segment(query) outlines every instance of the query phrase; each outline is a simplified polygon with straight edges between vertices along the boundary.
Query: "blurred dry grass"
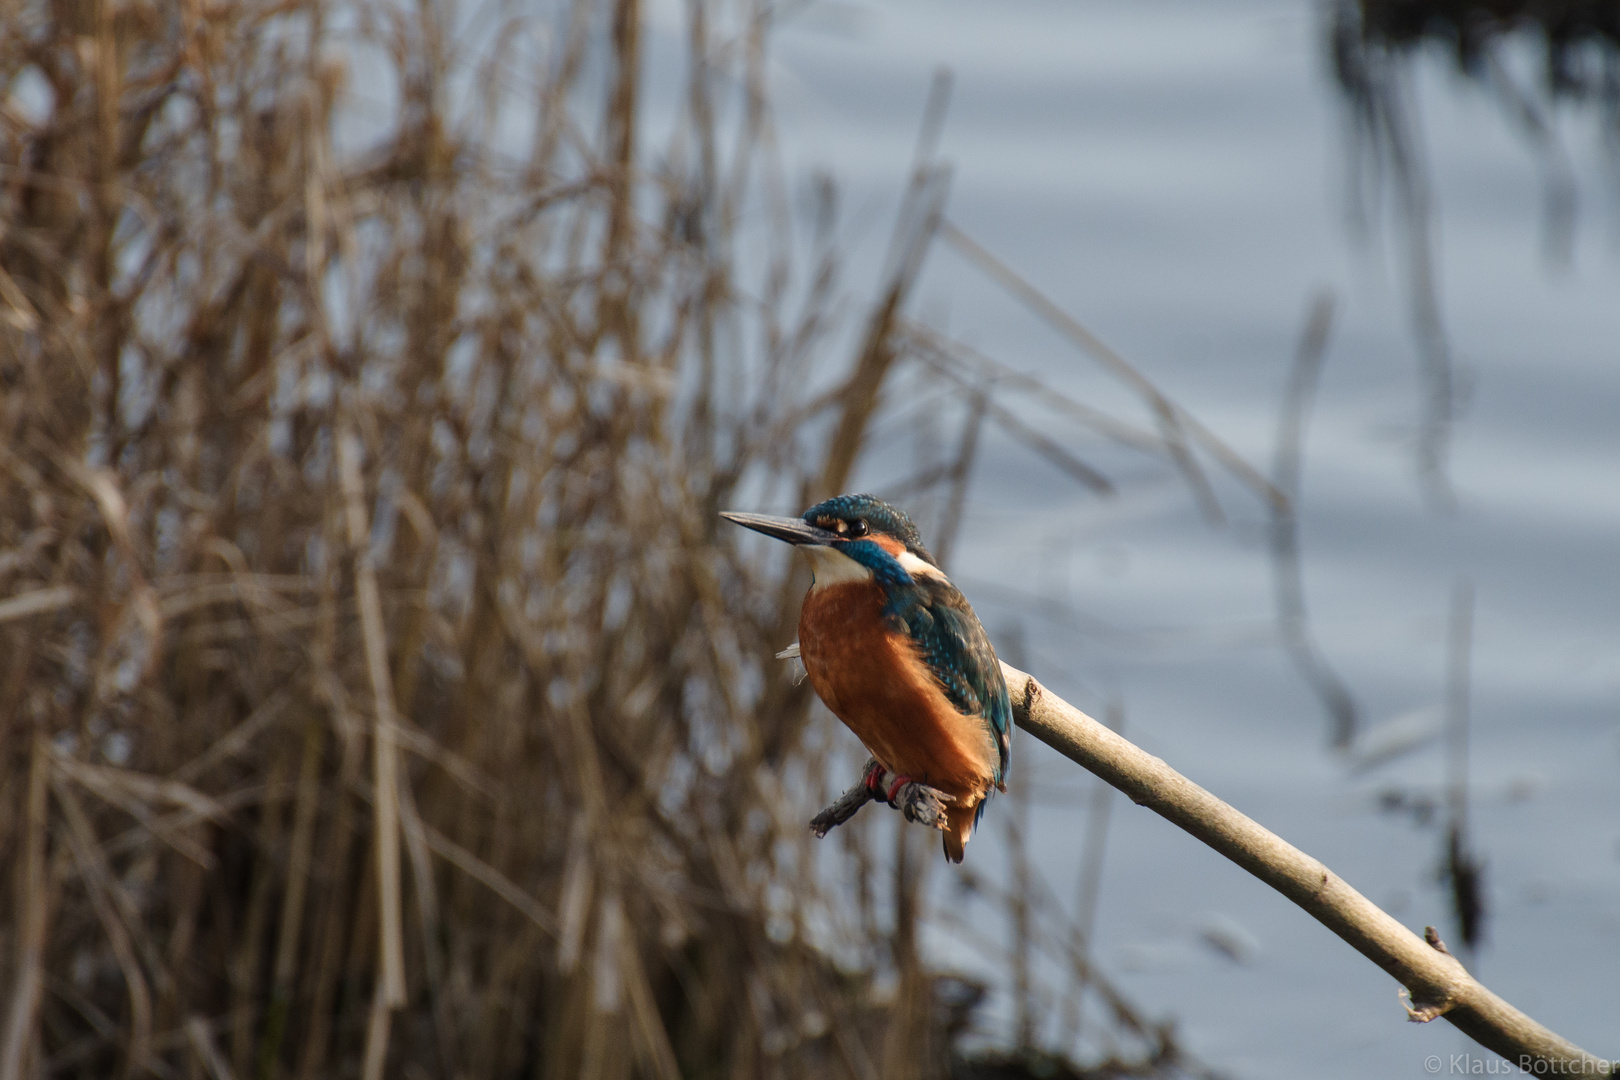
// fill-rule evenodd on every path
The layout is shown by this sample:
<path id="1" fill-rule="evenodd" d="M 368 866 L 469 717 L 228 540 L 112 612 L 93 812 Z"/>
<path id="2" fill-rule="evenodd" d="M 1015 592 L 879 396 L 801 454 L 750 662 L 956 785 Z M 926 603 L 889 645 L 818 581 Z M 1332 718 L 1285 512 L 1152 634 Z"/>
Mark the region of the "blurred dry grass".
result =
<path id="1" fill-rule="evenodd" d="M 795 217 L 775 163 L 763 71 L 769 8 L 691 0 L 681 101 L 649 100 L 642 14 L 634 0 L 547 11 L 309 0 L 23 0 L 0 21 L 0 749 L 0 858 L 13 886 L 0 894 L 0 1076 L 883 1076 L 939 1075 L 975 996 L 922 970 L 915 942 L 917 876 L 900 857 L 893 918 L 874 917 L 868 839 L 851 829 L 855 895 L 830 891 L 812 853 L 803 804 L 825 789 L 822 749 L 806 746 L 808 698 L 771 654 L 791 639 L 796 580 L 778 554 L 716 536 L 722 506 L 804 504 L 845 485 L 905 332 L 899 314 L 943 204 L 946 173 L 921 152 L 886 277 L 847 361 L 828 356 L 838 282 L 830 183 Z M 1148 1072 L 1175 1058 L 1167 1031 L 1136 1022 L 1141 1063 Z M 639 143 L 652 111 L 675 120 L 656 155 Z M 900 993 L 878 995 L 878 970 L 896 972 Z M 932 482 L 962 481 L 963 460 Z"/>

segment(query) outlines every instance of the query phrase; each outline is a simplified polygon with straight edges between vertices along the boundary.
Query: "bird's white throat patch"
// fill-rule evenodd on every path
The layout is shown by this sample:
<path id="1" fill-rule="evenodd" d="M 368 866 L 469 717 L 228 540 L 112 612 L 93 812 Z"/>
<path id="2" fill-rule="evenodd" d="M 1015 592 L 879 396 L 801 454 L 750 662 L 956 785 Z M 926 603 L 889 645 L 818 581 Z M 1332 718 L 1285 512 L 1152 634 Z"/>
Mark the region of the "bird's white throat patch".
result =
<path id="1" fill-rule="evenodd" d="M 869 581 L 874 576 L 870 569 L 831 546 L 810 545 L 801 548 L 810 559 L 814 574 L 813 591 L 836 585 Z M 927 577 L 943 581 L 947 580 L 943 572 L 909 551 L 903 551 L 895 557 L 900 566 L 913 577 Z"/>
<path id="2" fill-rule="evenodd" d="M 909 551 L 903 551 L 896 558 L 901 567 L 913 577 L 928 577 L 943 581 L 948 580 L 943 572 L 936 567 Z"/>
<path id="3" fill-rule="evenodd" d="M 810 560 L 814 576 L 813 591 L 841 584 L 866 582 L 872 578 L 872 571 L 855 560 L 832 547 L 821 545 L 808 545 L 801 548 Z"/>

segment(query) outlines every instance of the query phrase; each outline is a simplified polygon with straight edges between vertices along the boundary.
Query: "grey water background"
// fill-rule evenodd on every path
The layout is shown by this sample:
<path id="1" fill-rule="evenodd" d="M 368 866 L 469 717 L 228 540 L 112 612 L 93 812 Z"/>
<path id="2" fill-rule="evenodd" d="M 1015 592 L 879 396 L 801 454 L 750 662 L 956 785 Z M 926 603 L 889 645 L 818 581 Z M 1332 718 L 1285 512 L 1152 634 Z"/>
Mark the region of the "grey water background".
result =
<path id="1" fill-rule="evenodd" d="M 1570 106 L 1555 117 L 1579 186 L 1574 255 L 1564 268 L 1543 259 L 1537 158 L 1494 100 L 1437 54 L 1414 65 L 1416 116 L 1437 202 L 1436 257 L 1442 308 L 1465 394 L 1449 465 L 1457 506 L 1448 514 L 1425 505 L 1412 460 L 1422 398 L 1399 235 L 1386 212 L 1359 239 L 1347 219 L 1348 140 L 1316 6 L 1295 0 L 1135 3 L 895 1 L 809 4 L 779 26 L 771 53 L 776 129 L 795 191 L 818 169 L 841 182 L 855 279 L 876 279 L 933 71 L 949 66 L 955 85 L 939 153 L 955 167 L 948 216 L 1126 357 L 1254 464 L 1268 470 L 1284 381 L 1312 294 L 1331 289 L 1338 312 L 1305 445 L 1301 521 L 1305 593 L 1320 646 L 1359 700 L 1367 727 L 1443 703 L 1449 602 L 1459 578 L 1473 582 L 1471 782 L 1473 843 L 1486 862 L 1488 934 L 1476 970 L 1492 989 L 1595 1053 L 1620 1057 L 1620 358 L 1620 218 L 1595 116 Z M 1212 527 L 1173 474 L 1073 431 L 1070 449 L 1103 465 L 1121 489 L 1112 500 L 1082 490 L 1012 440 L 991 435 L 978 464 L 951 569 L 997 638 L 1020 637 L 1029 670 L 1096 716 L 1117 701 L 1130 738 L 1320 859 L 1416 931 L 1430 923 L 1455 940 L 1438 876 L 1441 831 L 1377 808 L 1386 788 L 1439 796 L 1444 767 L 1437 741 L 1360 774 L 1329 749 L 1324 714 L 1278 646 L 1262 505 L 1228 481 L 1216 484 L 1228 521 Z M 1175 1019 L 1185 1048 L 1234 1077 L 1425 1076 L 1427 1055 L 1491 1057 L 1444 1024 L 1407 1024 L 1392 980 L 1299 911 L 1162 820 L 1122 801 L 1114 807 L 1092 955 L 1150 1017 Z M 933 248 L 912 313 L 1072 396 L 1127 411 L 1133 402 L 1092 362 L 943 244 Z M 1035 866 L 1059 897 L 1074 896 L 1089 779 L 1024 738 L 1014 781 L 1032 786 Z M 993 980 L 984 1037 L 1005 1042 L 1010 1007 L 1002 968 L 937 925 L 928 942 L 934 960 Z M 866 459 L 860 482 L 876 488 L 908 472 L 913 430 L 890 427 Z M 999 804 L 992 807 L 969 867 L 990 878 L 1005 874 Z M 971 905 L 947 870 L 932 870 L 933 903 Z M 681 12 L 673 5 L 651 16 L 676 35 Z M 1535 78 L 1530 47 L 1509 57 Z M 1035 418 L 1040 403 L 1007 399 Z"/>

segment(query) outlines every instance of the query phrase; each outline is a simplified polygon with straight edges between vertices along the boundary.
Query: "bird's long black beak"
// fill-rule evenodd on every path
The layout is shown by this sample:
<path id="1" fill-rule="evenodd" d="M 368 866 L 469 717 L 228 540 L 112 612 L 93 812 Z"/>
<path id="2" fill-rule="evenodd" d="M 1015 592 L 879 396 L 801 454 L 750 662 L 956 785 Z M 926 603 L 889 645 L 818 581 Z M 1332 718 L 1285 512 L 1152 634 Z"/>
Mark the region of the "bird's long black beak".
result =
<path id="1" fill-rule="evenodd" d="M 836 533 L 813 526 L 798 518 L 735 512 L 722 512 L 721 516 L 731 521 L 777 539 L 796 545 L 827 545 L 842 538 Z"/>

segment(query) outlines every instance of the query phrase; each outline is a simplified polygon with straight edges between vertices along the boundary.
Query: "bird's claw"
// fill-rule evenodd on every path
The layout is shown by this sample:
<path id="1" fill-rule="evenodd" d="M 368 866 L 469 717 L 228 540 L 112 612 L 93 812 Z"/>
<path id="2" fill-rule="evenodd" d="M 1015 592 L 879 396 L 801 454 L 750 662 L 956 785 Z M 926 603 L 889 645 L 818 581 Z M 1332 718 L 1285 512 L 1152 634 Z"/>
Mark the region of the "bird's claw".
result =
<path id="1" fill-rule="evenodd" d="M 889 804 L 900 809 L 906 820 L 942 831 L 946 829 L 947 824 L 945 811 L 947 804 L 954 801 L 954 797 L 927 785 L 905 778 L 899 778 L 892 789 Z"/>
<path id="2" fill-rule="evenodd" d="M 873 758 L 865 767 L 860 783 L 815 817 L 810 824 L 811 831 L 818 837 L 823 837 L 833 828 L 850 819 L 866 801 L 879 801 L 899 809 L 908 821 L 943 831 L 947 825 L 944 808 L 954 801 L 954 797 L 917 780 L 891 772 Z"/>
<path id="3" fill-rule="evenodd" d="M 862 782 L 875 799 L 900 810 L 907 821 L 942 830 L 946 827 L 945 806 L 954 801 L 953 797 L 909 776 L 890 772 L 875 759 L 868 763 Z"/>

